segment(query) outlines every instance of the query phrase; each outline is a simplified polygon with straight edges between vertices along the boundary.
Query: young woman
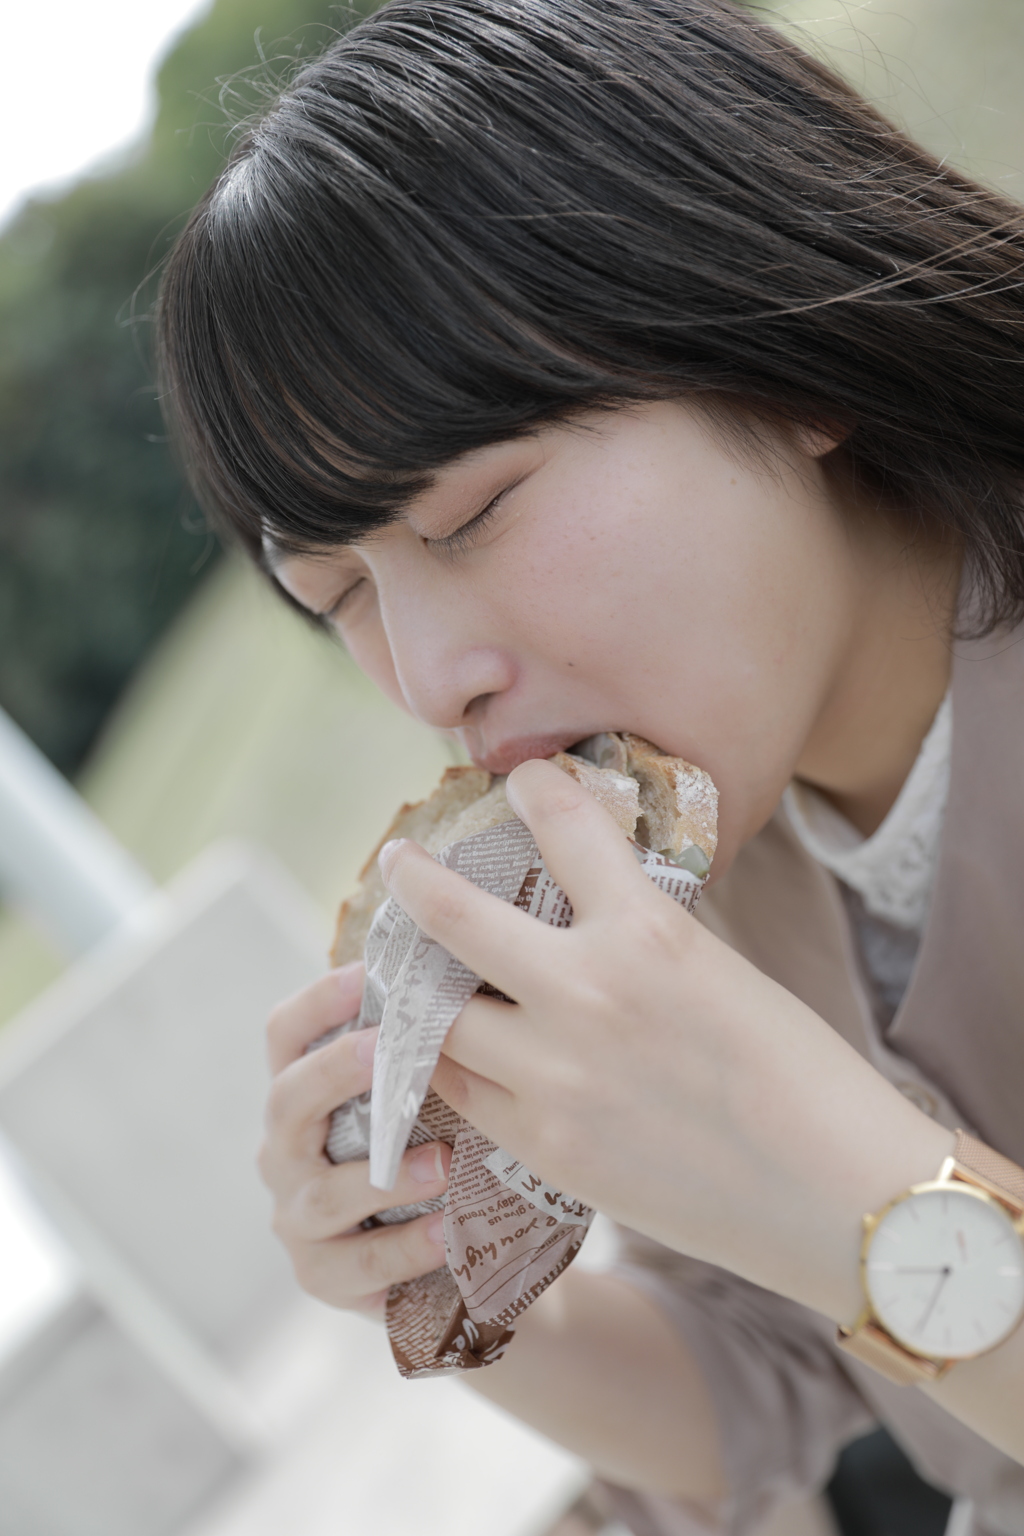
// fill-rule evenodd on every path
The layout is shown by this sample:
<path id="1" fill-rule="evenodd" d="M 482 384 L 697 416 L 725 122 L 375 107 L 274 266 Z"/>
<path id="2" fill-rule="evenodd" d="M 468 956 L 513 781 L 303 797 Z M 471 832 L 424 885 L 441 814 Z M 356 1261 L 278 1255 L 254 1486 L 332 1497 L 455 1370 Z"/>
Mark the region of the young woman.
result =
<path id="1" fill-rule="evenodd" d="M 426 931 L 518 1002 L 473 999 L 452 1029 L 434 1086 L 485 1133 L 625 1227 L 620 1265 L 606 1275 L 569 1270 L 522 1320 L 505 1360 L 473 1376 L 474 1387 L 593 1462 L 635 1532 L 752 1531 L 777 1502 L 822 1484 L 844 1439 L 881 1419 L 933 1481 L 973 1501 L 975 1533 L 1024 1534 L 1024 1249 L 1014 1221 L 1024 1208 L 1024 810 L 1024 515 L 1024 230 L 1018 210 L 929 159 L 818 63 L 728 0 L 395 0 L 309 65 L 239 145 L 177 245 L 162 290 L 161 339 L 167 401 L 201 495 L 293 601 L 328 625 L 389 696 L 497 772 L 575 906 L 571 931 L 546 930 L 400 843 L 382 855 L 389 888 Z M 334 1306 L 379 1309 L 388 1287 L 444 1262 L 437 1218 L 362 1231 L 377 1209 L 444 1190 L 448 1148 L 417 1148 L 387 1198 L 370 1188 L 363 1163 L 332 1167 L 323 1156 L 326 1116 L 369 1084 L 371 1039 L 351 1034 L 308 1058 L 304 1046 L 358 1009 L 360 973 L 345 967 L 280 1007 L 270 1030 L 275 1076 L 263 1168 L 301 1284 Z M 609 817 L 542 757 L 603 729 L 631 730 L 708 769 L 721 790 L 721 842 L 698 923 L 649 887 Z M 858 1271 L 863 1217 L 898 1203 L 869 1253 L 870 1315 Z"/>

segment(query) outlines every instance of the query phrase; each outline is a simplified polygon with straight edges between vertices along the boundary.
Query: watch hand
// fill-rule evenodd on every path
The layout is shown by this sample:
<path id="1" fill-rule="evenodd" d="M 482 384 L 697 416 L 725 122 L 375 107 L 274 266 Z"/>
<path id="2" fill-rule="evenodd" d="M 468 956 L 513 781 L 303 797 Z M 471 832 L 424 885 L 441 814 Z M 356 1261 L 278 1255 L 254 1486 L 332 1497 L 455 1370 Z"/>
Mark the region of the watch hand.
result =
<path id="1" fill-rule="evenodd" d="M 952 1272 L 949 1266 L 937 1266 L 933 1267 L 895 1267 L 893 1272 L 899 1274 L 937 1274 L 947 1275 Z"/>
<path id="2" fill-rule="evenodd" d="M 941 1272 L 941 1277 L 923 1316 L 917 1326 L 916 1332 L 923 1331 L 936 1305 L 942 1290 L 952 1272 L 951 1266 L 945 1266 Z"/>

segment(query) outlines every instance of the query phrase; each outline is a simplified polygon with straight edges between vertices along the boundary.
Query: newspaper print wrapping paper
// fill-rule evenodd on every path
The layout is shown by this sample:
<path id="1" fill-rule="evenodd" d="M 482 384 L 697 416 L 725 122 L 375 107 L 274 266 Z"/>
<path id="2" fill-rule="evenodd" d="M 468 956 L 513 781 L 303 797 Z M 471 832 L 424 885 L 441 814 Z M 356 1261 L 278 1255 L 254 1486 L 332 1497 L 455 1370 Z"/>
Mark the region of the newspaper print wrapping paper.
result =
<path id="1" fill-rule="evenodd" d="M 380 1026 L 371 1091 L 341 1106 L 333 1115 L 326 1152 L 334 1163 L 369 1157 L 371 1183 L 382 1191 L 393 1187 L 405 1148 L 439 1138 L 451 1144 L 453 1151 L 447 1198 L 383 1211 L 371 1224 L 399 1222 L 444 1207 L 447 1266 L 390 1290 L 386 1326 L 401 1375 L 412 1378 L 487 1365 L 500 1357 L 513 1335 L 513 1322 L 576 1256 L 594 1212 L 565 1192 L 553 1188 L 465 1121 L 428 1087 L 446 1035 L 463 1006 L 478 989 L 494 990 L 440 945 L 423 934 L 391 898 L 377 910 L 366 944 L 366 981 L 361 1012 L 344 1030 Z M 455 843 L 438 853 L 437 861 L 551 926 L 568 927 L 573 917 L 569 899 L 549 875 L 529 830 L 516 818 Z M 667 896 L 693 911 L 704 881 L 634 843 L 643 871 Z"/>

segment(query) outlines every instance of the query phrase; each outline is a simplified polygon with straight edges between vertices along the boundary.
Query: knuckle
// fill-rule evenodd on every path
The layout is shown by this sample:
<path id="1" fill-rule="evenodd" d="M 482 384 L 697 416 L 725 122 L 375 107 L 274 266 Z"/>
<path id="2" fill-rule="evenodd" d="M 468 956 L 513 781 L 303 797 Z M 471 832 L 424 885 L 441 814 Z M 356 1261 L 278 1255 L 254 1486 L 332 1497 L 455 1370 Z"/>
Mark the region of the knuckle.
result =
<path id="1" fill-rule="evenodd" d="M 279 1131 L 288 1119 L 292 1098 L 290 1077 L 285 1073 L 274 1079 L 268 1092 L 265 1109 L 265 1124 L 268 1140 Z"/>
<path id="2" fill-rule="evenodd" d="M 317 1250 L 312 1245 L 298 1245 L 291 1253 L 293 1271 L 300 1288 L 310 1294 L 315 1295 L 321 1278 L 321 1267 Z"/>
<path id="3" fill-rule="evenodd" d="M 608 963 L 603 955 L 596 954 L 586 960 L 584 964 L 566 970 L 560 981 L 561 1007 L 567 1015 L 590 1020 L 601 1018 L 608 1009 L 611 977 L 605 975 Z"/>
<path id="4" fill-rule="evenodd" d="M 294 1275 L 300 1288 L 309 1294 L 336 1307 L 348 1307 L 357 1304 L 362 1294 L 359 1288 L 351 1283 L 351 1275 L 346 1266 L 344 1248 L 336 1245 L 299 1242 L 289 1250 Z"/>
<path id="5" fill-rule="evenodd" d="M 308 1087 L 319 1097 L 322 1093 L 330 1091 L 333 1085 L 337 1060 L 336 1042 L 308 1054 L 302 1058 L 302 1074 Z"/>
<path id="6" fill-rule="evenodd" d="M 466 902 L 458 888 L 445 883 L 431 897 L 431 912 L 434 919 L 447 928 L 458 926 L 464 921 L 466 914 Z"/>
<path id="7" fill-rule="evenodd" d="M 268 1044 L 273 1048 L 286 1046 L 290 1041 L 294 1008 L 296 998 L 292 997 L 280 1001 L 271 1009 L 266 1026 L 266 1036 Z"/>
<path id="8" fill-rule="evenodd" d="M 678 955 L 682 937 L 681 913 L 679 908 L 658 893 L 653 891 L 654 900 L 638 902 L 622 915 L 619 928 L 619 944 L 632 956 L 633 968 L 674 958 Z"/>
<path id="9" fill-rule="evenodd" d="M 301 1196 L 302 1214 L 314 1225 L 320 1228 L 339 1222 L 343 1225 L 352 1225 L 344 1222 L 340 1196 L 335 1171 L 332 1167 L 319 1173 L 304 1186 Z"/>
<path id="10" fill-rule="evenodd" d="M 439 1262 L 436 1252 L 426 1237 L 423 1219 L 406 1225 L 401 1230 L 399 1244 L 403 1274 L 411 1275 L 425 1273 L 437 1267 Z"/>
<path id="11" fill-rule="evenodd" d="M 349 1240 L 313 1241 L 285 1236 L 284 1240 L 296 1281 L 305 1292 L 336 1307 L 346 1308 L 357 1307 L 370 1293 L 360 1281 L 358 1266 L 353 1263 L 353 1246 Z"/>
<path id="12" fill-rule="evenodd" d="M 452 1109 L 468 1118 L 464 1113 L 470 1108 L 471 1094 L 467 1076 L 460 1068 L 449 1060 L 442 1059 L 443 1065 L 435 1073 L 435 1083 L 440 1079 L 443 1087 L 443 1097 Z"/>
<path id="13" fill-rule="evenodd" d="M 585 818 L 590 808 L 587 802 L 586 791 L 582 791 L 569 779 L 563 775 L 560 782 L 547 784 L 538 796 L 538 808 L 544 816 L 551 818 Z"/>
<path id="14" fill-rule="evenodd" d="M 359 1071 L 354 1054 L 354 1045 L 358 1034 L 349 1031 L 303 1059 L 318 1101 L 337 1107 L 348 1100 L 360 1085 L 355 1076 Z"/>
<path id="15" fill-rule="evenodd" d="M 392 1233 L 377 1230 L 370 1234 L 360 1247 L 359 1256 L 359 1276 L 366 1294 L 374 1293 L 391 1285 L 395 1267 L 392 1249 L 396 1243 L 386 1241 L 385 1237 L 393 1237 Z M 401 1239 L 397 1244 L 401 1249 Z"/>
<path id="16" fill-rule="evenodd" d="M 677 908 L 669 906 L 667 902 L 651 903 L 650 909 L 645 915 L 643 927 L 649 938 L 649 942 L 658 948 L 676 950 L 679 942 L 679 914 Z"/>

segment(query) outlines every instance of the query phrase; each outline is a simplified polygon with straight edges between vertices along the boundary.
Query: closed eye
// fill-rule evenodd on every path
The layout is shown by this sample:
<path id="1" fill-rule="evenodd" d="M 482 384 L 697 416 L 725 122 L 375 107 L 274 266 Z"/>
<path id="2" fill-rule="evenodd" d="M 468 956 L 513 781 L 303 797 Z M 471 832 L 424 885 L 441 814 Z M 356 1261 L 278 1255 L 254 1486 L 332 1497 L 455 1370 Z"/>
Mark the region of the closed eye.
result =
<path id="1" fill-rule="evenodd" d="M 423 539 L 425 543 L 430 549 L 450 558 L 465 551 L 491 519 L 504 499 L 515 487 L 518 481 L 502 490 L 477 514 L 457 529 L 442 538 Z"/>
<path id="2" fill-rule="evenodd" d="M 327 626 L 340 614 L 350 598 L 364 585 L 366 578 L 361 576 L 354 581 L 339 597 L 334 600 L 328 608 L 316 612 L 315 617 L 322 625 Z"/>

